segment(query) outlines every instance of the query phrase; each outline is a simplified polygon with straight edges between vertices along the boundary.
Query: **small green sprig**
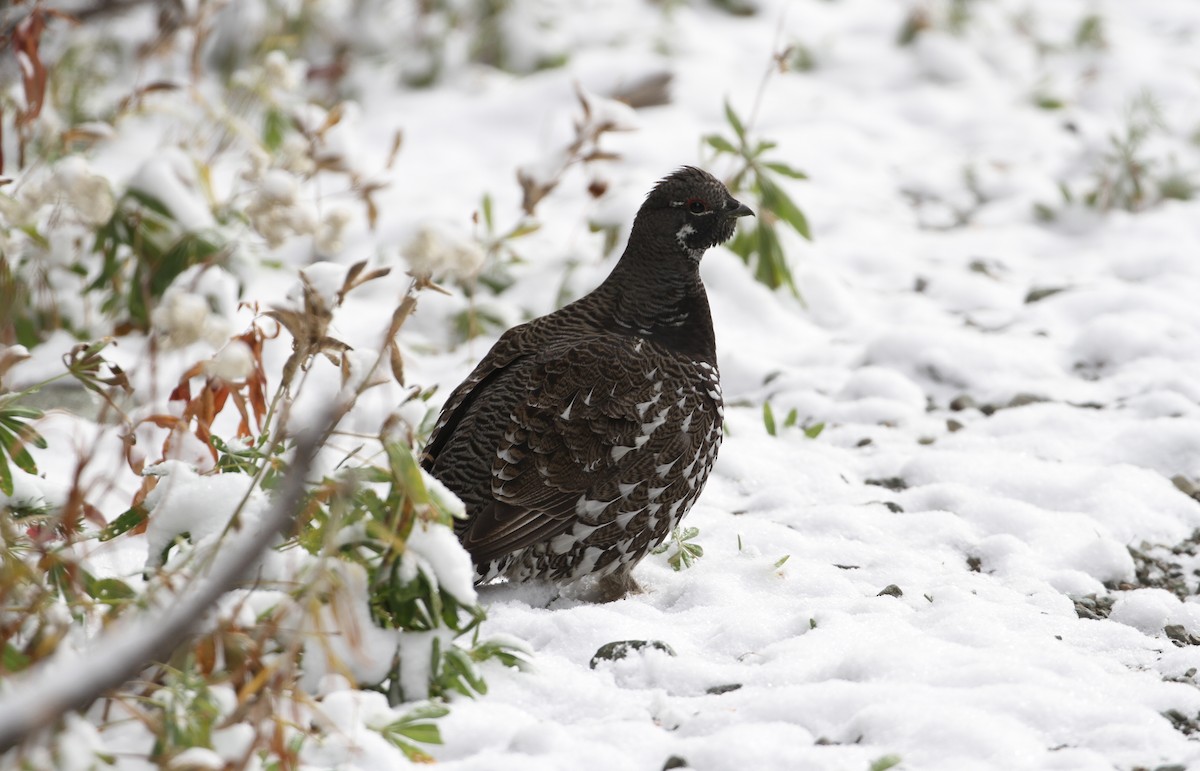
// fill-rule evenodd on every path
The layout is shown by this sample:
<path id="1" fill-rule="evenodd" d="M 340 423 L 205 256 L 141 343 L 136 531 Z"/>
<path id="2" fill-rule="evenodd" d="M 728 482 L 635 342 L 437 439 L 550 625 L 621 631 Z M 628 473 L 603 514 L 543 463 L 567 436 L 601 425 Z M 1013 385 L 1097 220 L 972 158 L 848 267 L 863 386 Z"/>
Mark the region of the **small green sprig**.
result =
<path id="1" fill-rule="evenodd" d="M 675 547 L 667 559 L 668 564 L 676 571 L 689 568 L 705 553 L 702 546 L 690 541 L 699 535 L 699 528 L 693 527 L 682 528 L 675 526 L 669 539 L 652 550 L 651 554 L 662 554 Z"/>
<path id="2" fill-rule="evenodd" d="M 753 268 L 756 279 L 772 288 L 787 286 L 798 299 L 800 294 L 793 277 L 777 231 L 777 224 L 783 222 L 805 239 L 812 240 L 809 224 L 803 212 L 791 199 L 775 178 L 782 177 L 794 180 L 808 179 L 806 174 L 779 160 L 769 160 L 765 157 L 778 143 L 768 140 L 751 138 L 751 132 L 727 101 L 724 114 L 732 132 L 732 138 L 718 134 L 708 134 L 702 139 L 718 156 L 731 156 L 738 164 L 738 169 L 727 183 L 734 195 L 748 194 L 753 197 L 757 218 L 754 226 L 740 226 L 729 247 Z"/>

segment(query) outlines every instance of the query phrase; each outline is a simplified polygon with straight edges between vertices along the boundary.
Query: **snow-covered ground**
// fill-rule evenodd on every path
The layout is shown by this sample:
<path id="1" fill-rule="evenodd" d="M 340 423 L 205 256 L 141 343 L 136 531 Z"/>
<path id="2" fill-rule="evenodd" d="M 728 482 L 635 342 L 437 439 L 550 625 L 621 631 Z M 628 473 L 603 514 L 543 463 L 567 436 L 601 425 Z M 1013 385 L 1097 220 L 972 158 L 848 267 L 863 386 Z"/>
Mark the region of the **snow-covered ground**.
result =
<path id="1" fill-rule="evenodd" d="M 764 287 L 729 250 L 712 249 L 702 265 L 713 308 L 727 408 L 727 437 L 708 487 L 688 519 L 705 554 L 691 568 L 674 571 L 662 553 L 634 571 L 645 593 L 597 606 L 535 586 L 484 587 L 485 633 L 520 637 L 533 651 L 528 672 L 486 664 L 487 696 L 453 699 L 432 753 L 445 770 L 655 769 L 910 769 L 1200 769 L 1200 604 L 1196 603 L 1200 502 L 1184 490 L 1200 481 L 1200 202 L 1155 199 L 1169 176 L 1200 181 L 1200 5 L 1190 0 L 962 0 L 763 0 L 757 15 L 736 17 L 707 4 L 593 0 L 579 3 L 517 3 L 513 23 L 543 18 L 545 31 L 517 30 L 526 45 L 570 54 L 565 66 L 522 76 L 466 67 L 426 91 L 363 77 L 357 113 L 342 124 L 346 152 L 379 168 L 381 221 L 373 233 L 355 218 L 339 260 L 394 262 L 421 223 L 470 232 L 470 216 L 488 191 L 501 229 L 520 219 L 516 167 L 545 168 L 572 139 L 578 87 L 597 96 L 661 71 L 673 74 L 670 104 L 636 111 L 636 128 L 602 139 L 620 159 L 570 171 L 537 211 L 542 230 L 518 241 L 511 288 L 478 296 L 479 307 L 508 324 L 548 311 L 597 284 L 614 262 L 588 220 L 626 227 L 655 180 L 686 162 L 726 175 L 735 167 L 700 143 L 705 134 L 726 132 L 724 99 L 777 147 L 773 157 L 808 173 L 808 181 L 783 182 L 812 224 L 812 242 L 781 230 L 803 300 Z M 402 337 L 410 382 L 450 392 L 502 329 L 448 350 L 450 320 L 469 306 L 458 291 L 446 297 L 426 292 Z M 1134 152 L 1149 198 L 1141 212 L 1084 199 L 1120 174 L 1113 147 L 1141 120 L 1152 124 Z M 393 310 L 396 283 L 352 295 L 334 323 L 339 339 L 370 345 Z M 242 298 L 269 304 L 292 282 L 266 267 L 248 276 Z M 136 138 L 95 161 L 132 174 L 145 155 Z M 356 413 L 365 426 L 387 412 L 399 390 L 372 391 Z M 620 640 L 661 641 L 614 660 L 592 660 L 601 645 Z M 810 67 L 763 76 L 786 46 Z M 339 726 L 375 702 L 343 695 Z M 922 11 L 930 26 L 899 46 L 904 25 Z M 392 168 L 381 170 L 397 127 L 405 140 Z M 375 768 L 349 750 L 330 768 Z M 594 174 L 609 185 L 599 202 L 585 192 Z M 1155 567 L 1177 562 L 1176 594 Z M 767 431 L 764 402 L 778 426 Z"/>

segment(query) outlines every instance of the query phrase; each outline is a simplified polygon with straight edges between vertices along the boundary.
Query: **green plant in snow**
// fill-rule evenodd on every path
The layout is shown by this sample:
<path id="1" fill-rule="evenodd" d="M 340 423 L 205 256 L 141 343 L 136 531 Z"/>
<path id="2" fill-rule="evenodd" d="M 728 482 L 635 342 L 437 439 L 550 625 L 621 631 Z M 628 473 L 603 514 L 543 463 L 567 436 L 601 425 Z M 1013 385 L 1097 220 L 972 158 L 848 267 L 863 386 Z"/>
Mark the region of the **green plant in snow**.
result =
<path id="1" fill-rule="evenodd" d="M 314 489 L 309 517 L 299 532 L 295 542 L 316 556 L 329 550 L 329 533 L 344 533 L 338 540 L 337 557 L 358 564 L 367 571 L 372 613 L 378 625 L 416 632 L 448 630 L 455 639 L 475 634 L 485 617 L 482 608 L 457 596 L 405 547 L 415 526 L 452 527 L 455 508 L 436 487 L 428 486 L 408 444 L 385 440 L 386 466 L 354 467 Z M 477 668 L 478 662 L 495 658 L 508 665 L 519 665 L 522 652 L 498 641 L 480 641 L 473 636 L 469 647 L 432 640 L 429 695 L 442 696 L 455 692 L 470 696 L 487 691 Z M 401 690 L 398 658 L 386 690 L 395 704 L 413 696 Z"/>
<path id="2" fill-rule="evenodd" d="M 915 4 L 905 17 L 897 36 L 897 44 L 901 46 L 912 45 L 919 35 L 928 30 L 938 29 L 957 36 L 965 34 L 974 16 L 973 5 L 976 0 L 938 0 L 932 3 Z"/>
<path id="3" fill-rule="evenodd" d="M 885 771 L 899 765 L 902 761 L 901 757 L 894 754 L 889 754 L 880 757 L 871 762 L 867 771 Z"/>
<path id="4" fill-rule="evenodd" d="M 1109 134 L 1108 149 L 1097 158 L 1087 187 L 1080 193 L 1075 192 L 1068 182 L 1060 181 L 1059 188 L 1063 204 L 1068 206 L 1076 204 L 1104 213 L 1114 210 L 1139 212 L 1168 199 L 1189 200 L 1195 196 L 1198 187 L 1191 177 L 1172 162 L 1169 168 L 1163 169 L 1163 158 L 1151 155 L 1148 146 L 1149 141 L 1166 129 L 1159 106 L 1150 93 L 1143 93 L 1131 101 L 1126 109 L 1122 127 Z M 1059 213 L 1052 205 L 1035 204 L 1035 214 L 1040 221 L 1054 221 Z"/>
<path id="5" fill-rule="evenodd" d="M 410 761 L 422 763 L 432 763 L 435 759 L 416 745 L 419 744 L 442 744 L 440 729 L 435 721 L 449 713 L 449 709 L 439 704 L 431 703 L 416 707 L 397 719 L 384 725 L 375 727 L 382 737 L 401 750 Z"/>
<path id="6" fill-rule="evenodd" d="M 673 530 L 669 539 L 652 550 L 651 554 L 662 554 L 672 549 L 667 559 L 668 564 L 676 571 L 689 568 L 705 553 L 702 546 L 691 541 L 699 535 L 699 529 L 695 527 L 684 527 L 677 526 Z"/>
<path id="7" fill-rule="evenodd" d="M 778 146 L 774 141 L 753 139 L 745 123 L 726 101 L 725 116 L 731 132 L 730 136 L 715 134 L 706 135 L 703 140 L 718 156 L 734 159 L 736 169 L 726 184 L 735 196 L 749 194 L 751 200 L 746 202 L 754 209 L 757 218 L 753 224 L 742 221 L 728 247 L 751 266 L 757 279 L 771 288 L 787 286 L 795 296 L 800 297 L 777 230 L 781 222 L 806 239 L 812 239 L 806 217 L 781 186 L 776 177 L 798 180 L 807 178 L 805 174 L 782 161 L 769 159 L 769 153 Z"/>
<path id="8" fill-rule="evenodd" d="M 29 424 L 41 418 L 44 414 L 39 410 L 21 406 L 18 402 L 19 395 L 0 396 L 0 493 L 10 497 L 14 491 L 14 485 L 10 462 L 28 474 L 36 475 L 38 471 L 35 461 L 28 451 L 27 444 L 43 449 L 47 447 L 46 439 Z"/>
<path id="9" fill-rule="evenodd" d="M 210 681 L 190 657 L 182 669 L 166 668 L 163 685 L 146 701 L 147 716 L 155 734 L 155 741 L 149 758 L 164 767 L 169 766 L 172 758 L 188 748 L 197 747 L 212 748 L 213 733 L 223 716 L 221 706 L 212 691 Z"/>
<path id="10" fill-rule="evenodd" d="M 270 579 L 252 615 L 224 612 L 143 678 L 157 687 L 151 699 L 138 707 L 155 739 L 152 759 L 165 764 L 186 748 L 212 748 L 214 732 L 238 715 L 254 726 L 255 755 L 265 766 L 296 767 L 303 747 L 322 728 L 289 725 L 287 715 L 311 700 L 298 684 L 306 671 L 323 667 L 350 674 L 358 687 L 379 690 L 396 706 L 407 700 L 485 693 L 482 663 L 522 666 L 525 652 L 513 642 L 479 637 L 484 614 L 468 584 L 449 585 L 437 572 L 446 554 L 423 559 L 413 531 L 449 528 L 458 505 L 421 472 L 413 452 L 417 433 L 393 428 L 378 441 L 378 462 L 362 462 L 351 452 L 336 474 L 310 486 L 294 528 L 276 549 L 304 556 L 289 558 L 300 569 L 289 577 Z M 160 512 L 139 502 L 106 525 L 81 502 L 68 507 L 11 506 L 0 517 L 0 602 L 9 611 L 0 622 L 0 673 L 23 670 L 52 654 L 74 623 L 94 628 L 119 613 L 137 613 L 147 589 L 95 569 L 82 558 L 81 542 L 130 537 Z M 297 378 L 320 360 L 331 357 L 348 379 L 344 345 L 328 335 L 332 317 L 347 293 L 387 271 L 350 267 L 334 308 L 324 308 L 320 294 L 306 290 L 303 309 L 279 308 L 270 313 L 293 336 L 293 357 L 269 400 L 258 368 L 233 385 L 208 376 L 200 389 L 191 381 L 202 377 L 202 366 L 186 373 L 172 396 L 179 409 L 145 418 L 152 425 L 190 434 L 213 450 L 210 476 L 245 479 L 250 489 L 268 493 L 290 464 L 287 416 Z M 357 637 L 345 620 L 364 616 L 369 624 L 414 635 L 421 644 L 399 644 L 382 680 L 360 681 L 332 641 Z M 426 758 L 418 745 L 438 740 L 434 720 L 446 710 L 438 703 L 409 710 L 377 729 L 410 759 Z M 194 544 L 186 532 L 170 540 L 163 555 L 149 555 L 165 565 L 147 580 L 185 586 L 190 572 L 219 546 Z M 126 380 L 101 358 L 105 342 L 79 345 L 63 359 L 68 373 L 95 389 Z M 225 439 L 211 433 L 223 406 L 237 403 L 243 411 L 240 436 Z M 405 693 L 400 682 L 401 654 L 422 660 L 427 674 L 418 693 Z M 10 407 L 0 411 L 0 426 L 24 443 L 34 441 L 25 424 L 34 414 Z M 415 304 L 416 279 L 401 303 L 384 338 L 392 341 Z M 137 705 L 146 684 L 118 690 L 106 698 Z M 370 377 L 342 383 L 356 395 L 382 381 Z M 256 346 L 271 338 L 247 334 L 239 338 Z M 374 365 L 388 370 L 387 348 Z M 392 360 L 392 375 L 402 377 L 402 367 Z M 24 455 L 14 451 L 20 467 L 27 465 Z"/>
<path id="11" fill-rule="evenodd" d="M 1104 50 L 1108 45 L 1104 17 L 1097 13 L 1088 13 L 1082 17 L 1076 28 L 1073 42 L 1076 48 L 1081 49 Z"/>
<path id="12" fill-rule="evenodd" d="M 131 189 L 119 202 L 112 218 L 96 232 L 95 251 L 101 259 L 100 271 L 84 290 L 100 293 L 103 299 L 100 308 L 106 314 L 126 323 L 131 329 L 148 330 L 150 326 L 150 310 L 161 298 L 175 278 L 193 265 L 221 265 L 227 261 L 230 251 L 215 233 L 193 232 L 181 225 L 170 210 L 152 195 Z"/>
<path id="13" fill-rule="evenodd" d="M 492 196 L 485 193 L 473 218 L 476 229 L 476 239 L 484 253 L 482 269 L 468 276 L 459 277 L 459 282 L 469 302 L 468 307 L 454 319 L 459 340 L 470 340 L 490 330 L 502 329 L 506 326 L 505 320 L 480 305 L 480 286 L 495 294 L 500 294 L 509 288 L 515 281 L 511 271 L 512 267 L 523 263 L 524 259 L 514 246 L 514 242 L 537 232 L 542 226 L 531 217 L 523 216 L 512 226 L 501 230 L 497 225 Z"/>
<path id="14" fill-rule="evenodd" d="M 769 435 L 776 436 L 781 425 L 777 422 L 772 406 L 769 401 L 764 401 L 762 410 L 764 426 Z M 806 423 L 800 427 L 805 436 L 810 439 L 815 439 L 825 428 L 825 422 L 811 423 Z M 782 428 L 796 427 L 799 421 L 797 408 L 792 408 L 787 414 L 781 424 Z"/>

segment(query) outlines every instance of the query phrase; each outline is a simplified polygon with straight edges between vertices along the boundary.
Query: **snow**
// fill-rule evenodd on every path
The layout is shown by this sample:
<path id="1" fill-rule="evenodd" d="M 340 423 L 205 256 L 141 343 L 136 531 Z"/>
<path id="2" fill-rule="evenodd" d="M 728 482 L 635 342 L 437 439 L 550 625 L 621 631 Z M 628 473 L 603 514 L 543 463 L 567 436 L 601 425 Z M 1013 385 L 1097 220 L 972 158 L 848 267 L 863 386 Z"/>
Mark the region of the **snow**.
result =
<path id="1" fill-rule="evenodd" d="M 473 583 L 473 571 L 469 559 L 464 558 L 462 549 L 457 546 L 457 541 L 451 529 L 422 521 L 415 524 L 406 542 L 405 559 L 413 559 L 420 570 L 426 573 L 435 586 L 440 586 L 460 602 L 466 605 L 473 604 L 477 598 Z"/>
<path id="2" fill-rule="evenodd" d="M 192 160 L 178 148 L 164 148 L 149 159 L 138 169 L 129 182 L 131 188 L 138 190 L 158 200 L 180 224 L 190 231 L 200 231 L 212 227 L 216 224 L 208 204 L 200 194 L 196 171 Z"/>
<path id="3" fill-rule="evenodd" d="M 146 498 L 146 507 L 151 513 L 146 531 L 147 570 L 161 566 L 163 551 L 179 536 L 186 533 L 191 544 L 208 547 L 222 534 L 236 515 L 243 527 L 255 522 L 265 503 L 259 491 L 250 492 L 251 478 L 239 475 L 225 474 L 200 476 L 189 464 L 176 460 L 169 460 L 148 469 L 146 473 L 159 478 L 157 485 Z"/>
<path id="4" fill-rule="evenodd" d="M 351 345 L 352 388 L 367 380 L 409 271 L 447 281 L 450 297 L 427 292 L 400 337 L 408 383 L 449 393 L 503 329 L 453 348 L 448 328 L 470 308 L 514 324 L 588 291 L 612 267 L 589 223 L 617 226 L 619 249 L 640 199 L 656 180 L 684 162 L 729 175 L 736 167 L 701 150 L 700 136 L 728 132 L 721 107 L 725 98 L 807 181 L 780 181 L 811 221 L 813 242 L 780 231 L 803 301 L 759 284 L 733 253 L 715 248 L 701 264 L 716 324 L 728 433 L 707 488 L 689 517 L 705 556 L 679 573 L 653 555 L 634 572 L 645 592 L 602 606 L 538 585 L 472 587 L 470 566 L 449 530 L 419 523 L 408 540 L 401 570 L 423 573 L 463 604 L 478 598 L 489 610 L 480 635 L 524 641 L 532 666 L 522 671 L 484 662 L 487 695 L 451 698 L 440 745 L 422 745 L 445 770 L 659 769 L 674 756 L 696 769 L 863 769 L 892 754 L 904 769 L 1071 769 L 1200 767 L 1200 745 L 1163 715 L 1200 718 L 1200 646 L 1176 642 L 1166 627 L 1200 636 L 1194 555 L 1179 554 L 1189 595 L 1143 585 L 1131 548 L 1167 554 L 1200 527 L 1200 503 L 1171 481 L 1200 479 L 1200 202 L 1167 200 L 1139 212 L 1099 212 L 1083 203 L 1140 93 L 1157 98 L 1165 125 L 1143 149 L 1154 174 L 1176 167 L 1194 180 L 1200 167 L 1199 6 L 1187 0 L 1120 2 L 976 0 L 962 32 L 948 28 L 949 2 L 761 0 L 758 15 L 734 18 L 709 4 L 593 0 L 584 10 L 520 1 L 504 16 L 518 71 L 567 53 L 566 65 L 519 76 L 455 63 L 469 41 L 452 37 L 444 79 L 423 90 L 398 87 L 398 74 L 421 68 L 416 49 L 381 75 L 353 74 L 357 101 L 323 139 L 323 153 L 380 176 L 374 232 L 342 186 L 310 214 L 281 208 L 312 202 L 304 165 L 260 169 L 241 204 L 275 219 L 274 268 L 243 256 L 229 269 L 191 269 L 174 282 L 154 320 L 179 348 L 204 341 L 214 374 L 236 380 L 249 364 L 244 344 L 222 342 L 245 322 L 234 298 L 283 306 L 299 267 L 331 309 L 350 265 L 365 258 L 395 274 L 348 295 L 329 332 Z M 335 729 L 302 750 L 305 768 L 386 769 L 406 762 L 375 730 L 406 711 L 355 685 L 382 679 L 399 650 L 405 698 L 424 698 L 435 632 L 402 635 L 373 625 L 362 568 L 340 564 L 321 576 L 335 598 L 307 628 L 303 684 L 313 696 L 312 717 Z M 131 119 L 88 159 L 54 167 L 69 182 L 104 172 L 160 199 L 189 230 L 217 226 L 188 153 Z M 177 459 L 164 463 L 140 557 L 154 568 L 164 547 L 185 531 L 197 547 L 215 543 L 247 490 L 243 477 L 204 475 Z M 513 241 L 512 286 L 497 296 L 471 283 L 486 263 L 473 213 L 490 193 L 500 234 L 522 221 L 516 170 L 557 186 L 537 207 L 538 232 Z M 110 733 L 70 716 L 51 765 L 78 770 L 140 729 Z M 579 93 L 592 109 L 587 127 L 619 126 L 602 144 L 621 158 L 559 173 L 580 114 Z M 172 761 L 177 767 L 216 768 L 239 762 L 255 737 L 235 723 Z M 15 500 L 61 500 L 73 461 L 36 452 L 45 480 L 14 470 Z M 670 104 L 636 111 L 603 96 L 615 87 L 661 71 L 673 73 Z M 390 382 L 368 391 L 346 423 L 367 432 L 392 413 L 405 391 Z M 343 391 L 338 370 L 318 360 L 296 411 L 304 416 Z M 5 375 L 9 388 L 34 382 L 71 342 L 59 339 Z M 773 48 L 803 45 L 815 68 L 772 75 L 754 101 Z M 279 91 L 295 94 L 303 62 L 269 54 L 265 71 Z M 616 640 L 664 641 L 676 656 L 651 647 L 590 667 L 597 649 Z M 1075 30 L 1089 12 L 1103 18 L 1103 48 L 1076 47 Z M 935 19 L 908 47 L 895 43 L 907 13 L 925 9 Z M 1114 598 L 1108 618 L 1082 618 L 1074 602 L 1091 594 Z M 121 479 L 103 497 L 110 520 L 141 481 Z M 291 576 L 301 560 L 280 552 L 265 559 L 262 575 Z M 285 599 L 266 592 L 218 611 L 250 613 Z M 272 383 L 287 352 L 286 335 L 263 350 Z M 39 425 L 58 449 L 69 417 L 54 412 Z M 303 104 L 289 112 L 315 131 L 328 113 Z M 382 163 L 398 126 L 405 140 L 393 168 Z M 129 555 L 100 553 L 93 564 L 129 566 Z M 176 456 L 204 462 L 205 448 L 180 445 Z M 316 221 L 324 223 L 318 263 L 310 251 Z M 585 191 L 593 177 L 609 183 L 599 201 Z M 252 28 L 260 2 L 236 4 Z M 762 424 L 767 401 L 779 424 L 773 436 Z M 1062 100 L 1062 109 L 1039 109 L 1037 95 Z M 427 478 L 431 493 L 454 507 L 450 494 Z M 1057 213 L 1052 223 L 1037 220 L 1038 203 Z M 119 465 L 118 442 L 98 445 Z M 138 768 L 130 750 L 115 765 Z M 122 344 L 123 363 L 142 349 Z M 814 439 L 800 427 L 826 424 Z"/>

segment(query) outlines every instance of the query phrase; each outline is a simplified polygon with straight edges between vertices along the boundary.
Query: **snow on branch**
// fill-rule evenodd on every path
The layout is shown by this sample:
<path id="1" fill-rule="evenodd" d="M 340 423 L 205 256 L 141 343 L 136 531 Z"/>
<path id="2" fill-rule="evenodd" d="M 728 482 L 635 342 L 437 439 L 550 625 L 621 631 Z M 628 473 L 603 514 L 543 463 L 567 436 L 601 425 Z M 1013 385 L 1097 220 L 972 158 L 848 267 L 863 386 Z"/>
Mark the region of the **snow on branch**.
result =
<path id="1" fill-rule="evenodd" d="M 286 528 L 298 508 L 313 459 L 335 418 L 327 414 L 314 430 L 305 432 L 298 437 L 295 460 L 283 481 L 274 502 L 254 528 L 245 525 L 240 537 L 231 539 L 215 556 L 206 574 L 198 574 L 190 589 L 166 606 L 161 616 L 144 613 L 117 625 L 101 637 L 87 654 L 61 653 L 9 681 L 7 692 L 0 697 L 0 753 L 6 752 L 37 731 L 52 725 L 68 711 L 83 709 L 106 692 L 135 677 L 150 662 L 164 660 L 205 617 L 207 610 L 255 564 L 275 536 Z"/>

